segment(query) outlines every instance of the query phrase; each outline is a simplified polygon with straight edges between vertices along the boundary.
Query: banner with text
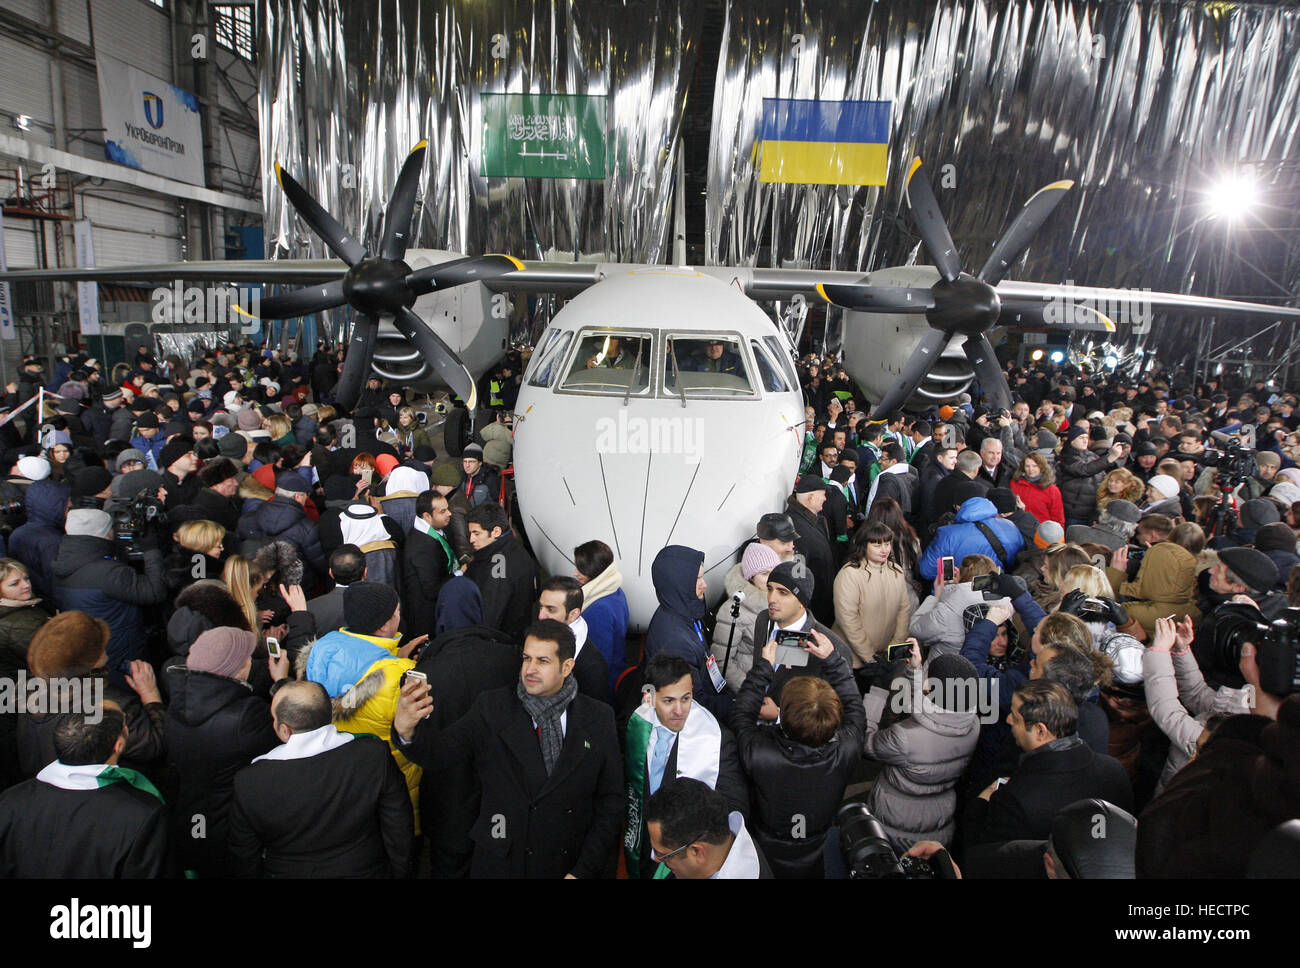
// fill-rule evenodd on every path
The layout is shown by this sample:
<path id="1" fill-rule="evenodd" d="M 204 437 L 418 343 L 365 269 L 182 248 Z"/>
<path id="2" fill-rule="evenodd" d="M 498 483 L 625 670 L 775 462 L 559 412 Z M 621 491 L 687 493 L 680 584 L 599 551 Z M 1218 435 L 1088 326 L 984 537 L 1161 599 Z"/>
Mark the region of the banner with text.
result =
<path id="1" fill-rule="evenodd" d="M 482 171 L 483 177 L 514 177 L 604 179 L 606 175 L 607 98 L 603 95 L 524 94 L 496 94 L 482 93 L 483 128 Z"/>
<path id="2" fill-rule="evenodd" d="M 96 335 L 101 333 L 100 325 L 97 282 L 78 282 L 77 286 L 78 296 L 79 328 L 82 335 Z M 94 256 L 92 223 L 88 220 L 80 220 L 73 223 L 74 245 L 78 267 L 85 268 L 93 267 L 95 263 Z"/>
<path id="3" fill-rule="evenodd" d="M 132 168 L 196 185 L 204 185 L 203 141 L 198 100 L 194 95 L 150 74 L 101 53 L 97 54 L 102 120 L 105 130 L 107 159 Z"/>

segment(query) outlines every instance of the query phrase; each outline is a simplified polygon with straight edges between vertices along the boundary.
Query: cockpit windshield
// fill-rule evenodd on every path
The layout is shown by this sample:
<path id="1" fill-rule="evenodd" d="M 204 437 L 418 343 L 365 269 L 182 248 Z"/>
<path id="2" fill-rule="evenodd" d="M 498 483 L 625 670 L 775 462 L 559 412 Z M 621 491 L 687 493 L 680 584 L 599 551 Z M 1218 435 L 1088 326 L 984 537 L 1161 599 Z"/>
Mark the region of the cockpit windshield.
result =
<path id="1" fill-rule="evenodd" d="M 580 335 L 578 349 L 561 389 L 598 393 L 641 394 L 649 391 L 653 344 L 653 334 L 644 332 L 597 329 L 583 329 Z"/>
<path id="2" fill-rule="evenodd" d="M 665 393 L 676 395 L 684 392 L 686 396 L 748 396 L 754 393 L 753 384 L 738 340 L 734 337 L 721 336 L 669 335 L 666 341 L 666 355 L 663 380 Z"/>

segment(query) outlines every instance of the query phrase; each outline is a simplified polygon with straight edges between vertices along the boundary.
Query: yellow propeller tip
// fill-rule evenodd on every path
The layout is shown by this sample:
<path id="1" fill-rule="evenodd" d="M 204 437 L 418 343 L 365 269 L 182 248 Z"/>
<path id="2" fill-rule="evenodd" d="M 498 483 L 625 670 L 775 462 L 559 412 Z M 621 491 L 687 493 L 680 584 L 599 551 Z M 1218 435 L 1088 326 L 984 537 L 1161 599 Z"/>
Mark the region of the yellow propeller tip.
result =
<path id="1" fill-rule="evenodd" d="M 422 150 L 426 148 L 428 144 L 428 139 L 423 139 L 415 145 L 411 153 Z"/>
<path id="2" fill-rule="evenodd" d="M 825 291 L 824 284 L 818 283 L 815 287 L 818 294 L 828 303 L 832 303 L 832 301 Z"/>
<path id="3" fill-rule="evenodd" d="M 909 170 L 907 178 L 909 182 L 916 172 L 922 165 L 922 161 L 918 156 L 913 162 Z"/>
<path id="4" fill-rule="evenodd" d="M 515 257 L 508 254 L 500 253 L 491 253 L 491 255 L 506 259 L 512 263 L 516 271 L 525 271 L 525 266 L 523 262 Z"/>

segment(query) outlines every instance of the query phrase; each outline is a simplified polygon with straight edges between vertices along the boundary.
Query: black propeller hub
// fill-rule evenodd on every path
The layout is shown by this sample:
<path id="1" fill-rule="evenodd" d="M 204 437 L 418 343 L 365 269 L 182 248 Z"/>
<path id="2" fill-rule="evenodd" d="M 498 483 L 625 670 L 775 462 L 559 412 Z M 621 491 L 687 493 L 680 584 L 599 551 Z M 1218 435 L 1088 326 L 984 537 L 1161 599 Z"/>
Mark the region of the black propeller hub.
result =
<path id="1" fill-rule="evenodd" d="M 996 323 L 1001 309 L 1000 298 L 992 286 L 963 271 L 952 283 L 941 278 L 931 289 L 935 304 L 926 314 L 930 325 L 945 332 L 975 335 L 984 333 Z"/>
<path id="2" fill-rule="evenodd" d="M 370 257 L 358 262 L 348 270 L 343 281 L 343 292 L 347 301 L 355 310 L 372 315 L 393 314 L 415 303 L 416 295 L 406 281 L 411 269 L 404 261 Z"/>

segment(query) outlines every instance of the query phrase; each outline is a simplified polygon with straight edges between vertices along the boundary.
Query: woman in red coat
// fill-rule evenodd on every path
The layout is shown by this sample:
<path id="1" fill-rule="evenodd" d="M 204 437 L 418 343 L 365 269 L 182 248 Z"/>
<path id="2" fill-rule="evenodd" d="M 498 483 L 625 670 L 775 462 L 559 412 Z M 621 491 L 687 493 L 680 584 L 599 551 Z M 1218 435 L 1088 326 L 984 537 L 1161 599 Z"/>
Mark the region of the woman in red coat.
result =
<path id="1" fill-rule="evenodd" d="M 1022 460 L 1010 483 L 1011 490 L 1022 500 L 1026 510 L 1041 523 L 1049 520 L 1057 522 L 1064 527 L 1065 519 L 1061 493 L 1055 482 L 1054 473 L 1048 459 L 1036 453 L 1029 453 Z"/>

